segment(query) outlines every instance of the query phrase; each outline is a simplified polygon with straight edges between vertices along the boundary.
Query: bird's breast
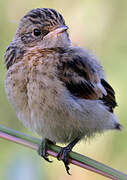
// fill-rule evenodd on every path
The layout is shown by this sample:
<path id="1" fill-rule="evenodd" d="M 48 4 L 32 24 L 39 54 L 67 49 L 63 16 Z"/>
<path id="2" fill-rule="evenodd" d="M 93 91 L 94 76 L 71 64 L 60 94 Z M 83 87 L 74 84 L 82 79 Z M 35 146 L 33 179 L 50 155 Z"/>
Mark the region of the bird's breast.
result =
<path id="1" fill-rule="evenodd" d="M 23 123 L 26 126 L 39 134 L 50 138 L 54 137 L 54 139 L 52 140 L 64 142 L 69 140 L 73 131 L 70 127 L 72 127 L 72 122 L 68 120 L 70 116 L 69 114 L 66 96 L 65 94 L 65 90 L 63 86 L 57 78 L 55 72 L 55 70 L 50 63 L 46 62 L 46 65 L 40 61 L 32 61 L 28 60 L 27 63 L 23 61 L 13 65 L 8 71 L 6 77 L 5 86 L 8 97 L 16 112 L 18 117 Z M 36 62 L 35 66 L 32 64 Z"/>

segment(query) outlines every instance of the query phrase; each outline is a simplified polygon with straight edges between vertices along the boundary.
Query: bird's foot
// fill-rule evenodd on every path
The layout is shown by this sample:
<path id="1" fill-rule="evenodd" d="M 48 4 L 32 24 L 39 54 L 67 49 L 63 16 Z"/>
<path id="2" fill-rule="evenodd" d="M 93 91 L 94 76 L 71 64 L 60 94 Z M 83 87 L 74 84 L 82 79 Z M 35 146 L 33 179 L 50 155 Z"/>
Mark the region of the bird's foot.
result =
<path id="1" fill-rule="evenodd" d="M 50 144 L 55 144 L 53 142 L 48 139 L 47 140 L 46 138 L 42 140 L 40 145 L 39 146 L 38 150 L 38 154 L 46 160 L 46 161 L 51 162 L 53 161 L 50 160 L 49 159 L 47 156 L 48 156 L 47 151 L 49 143 Z"/>
<path id="2" fill-rule="evenodd" d="M 75 139 L 69 144 L 65 147 L 61 148 L 57 155 L 57 159 L 60 160 L 62 160 L 65 166 L 65 168 L 68 174 L 71 175 L 69 171 L 70 169 L 69 165 L 69 161 L 68 157 L 70 152 L 72 149 L 77 143 L 80 139 L 79 137 Z"/>
<path id="3" fill-rule="evenodd" d="M 72 149 L 69 145 L 68 146 L 61 148 L 58 154 L 57 153 L 57 158 L 58 160 L 62 160 L 65 166 L 65 168 L 68 174 L 71 175 L 69 171 L 70 170 L 68 157 L 69 153 Z"/>
<path id="4" fill-rule="evenodd" d="M 65 166 L 65 168 L 68 174 L 71 175 L 69 171 L 70 170 L 69 165 L 69 161 L 68 157 L 70 152 L 75 145 L 80 139 L 81 138 L 77 138 L 75 139 L 69 144 L 65 147 L 61 148 L 57 155 L 57 159 L 60 160 L 62 160 Z M 38 154 L 46 160 L 46 161 L 51 162 L 53 162 L 49 160 L 47 156 L 48 156 L 47 151 L 49 149 L 48 146 L 50 144 L 55 144 L 54 142 L 50 141 L 51 140 L 45 138 L 44 141 L 43 139 L 38 149 Z"/>

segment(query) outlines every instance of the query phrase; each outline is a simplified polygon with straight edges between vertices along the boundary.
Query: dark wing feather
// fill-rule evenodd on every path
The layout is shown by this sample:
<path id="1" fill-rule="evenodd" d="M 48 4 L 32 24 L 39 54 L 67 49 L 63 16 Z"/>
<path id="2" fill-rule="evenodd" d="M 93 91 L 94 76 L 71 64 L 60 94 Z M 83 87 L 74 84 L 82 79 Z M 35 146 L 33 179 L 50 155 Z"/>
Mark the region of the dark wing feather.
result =
<path id="1" fill-rule="evenodd" d="M 101 97 L 100 100 L 102 100 L 107 107 L 109 107 L 110 112 L 113 112 L 113 110 L 117 105 L 115 97 L 115 93 L 112 87 L 103 79 L 101 79 L 101 82 L 104 87 L 105 88 L 107 92 L 107 96 L 104 95 L 102 99 Z"/>
<path id="2" fill-rule="evenodd" d="M 65 55 L 60 57 L 60 62 L 58 66 L 59 78 L 62 82 L 63 81 L 66 87 L 72 95 L 73 95 L 80 98 L 91 99 L 98 99 L 104 96 L 103 95 L 102 88 L 101 90 L 99 86 L 98 88 L 98 82 L 99 84 L 100 80 L 96 72 L 91 66 L 88 61 L 87 57 L 77 56 L 79 55 L 72 56 L 72 54 L 70 55 L 66 54 L 68 55 L 63 54 Z"/>
<path id="3" fill-rule="evenodd" d="M 98 97 L 97 93 L 95 93 L 93 85 L 89 82 L 89 84 L 87 81 L 83 82 L 83 81 L 76 83 L 78 82 L 73 82 L 71 79 L 70 81 L 66 81 L 65 85 L 66 85 L 67 88 L 71 93 L 72 94 L 77 97 L 88 99 L 97 99 Z"/>
<path id="4" fill-rule="evenodd" d="M 91 66 L 91 64 L 89 64 L 89 56 L 84 57 L 77 55 L 69 55 L 64 54 L 63 56 L 61 55 L 59 64 L 58 65 L 59 79 L 64 83 L 66 87 L 73 96 L 86 99 L 95 100 L 97 99 L 103 101 L 103 102 L 108 108 L 110 112 L 113 112 L 113 110 L 117 105 L 115 98 L 115 93 L 112 87 L 103 79 L 100 80 L 96 72 Z M 99 81 L 104 89 L 106 90 L 107 94 L 105 94 L 104 95 L 103 90 L 100 90 L 97 85 Z"/>

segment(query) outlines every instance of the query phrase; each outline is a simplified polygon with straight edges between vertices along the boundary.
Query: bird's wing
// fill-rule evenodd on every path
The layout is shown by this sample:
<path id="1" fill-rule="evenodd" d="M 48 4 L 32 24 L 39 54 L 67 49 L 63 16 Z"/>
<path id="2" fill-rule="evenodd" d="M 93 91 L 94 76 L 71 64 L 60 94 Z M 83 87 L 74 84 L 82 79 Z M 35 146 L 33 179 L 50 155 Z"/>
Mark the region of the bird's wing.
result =
<path id="1" fill-rule="evenodd" d="M 78 56 L 79 55 L 76 55 L 72 57 L 66 57 L 62 58 L 61 63 L 58 68 L 59 70 L 59 77 L 60 79 L 64 84 L 70 93 L 74 96 L 81 98 L 92 100 L 102 100 L 107 107 L 108 105 L 110 112 L 116 105 L 114 91 L 110 85 L 103 79 L 100 79 L 96 71 L 89 62 L 87 58 Z"/>

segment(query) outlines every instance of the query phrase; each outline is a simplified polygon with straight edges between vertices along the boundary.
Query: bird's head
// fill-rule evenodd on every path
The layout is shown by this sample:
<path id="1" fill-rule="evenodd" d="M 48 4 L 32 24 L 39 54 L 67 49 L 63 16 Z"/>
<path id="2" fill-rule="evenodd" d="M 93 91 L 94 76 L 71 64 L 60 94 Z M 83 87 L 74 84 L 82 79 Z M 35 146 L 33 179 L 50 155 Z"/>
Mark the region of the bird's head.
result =
<path id="1" fill-rule="evenodd" d="M 67 31 L 68 27 L 65 24 L 65 22 L 61 14 L 56 11 L 56 10 L 48 8 L 38 8 L 30 11 L 22 18 L 19 24 L 18 28 L 14 37 L 12 41 L 6 51 L 5 56 L 5 62 L 7 69 L 11 66 L 16 62 L 22 59 L 24 54 L 32 48 L 37 47 L 41 48 L 42 49 L 47 48 L 66 47 L 71 45 L 70 40 Z"/>
<path id="2" fill-rule="evenodd" d="M 48 8 L 38 8 L 30 11 L 22 18 L 20 22 L 15 36 L 14 41 L 18 41 L 18 43 L 21 43 L 22 47 L 25 46 L 25 48 L 33 47 L 37 45 L 42 47 L 43 48 L 62 47 L 70 45 L 70 42 L 69 37 L 67 31 L 68 27 L 65 24 L 65 22 L 61 14 L 56 11 L 56 10 Z"/>

